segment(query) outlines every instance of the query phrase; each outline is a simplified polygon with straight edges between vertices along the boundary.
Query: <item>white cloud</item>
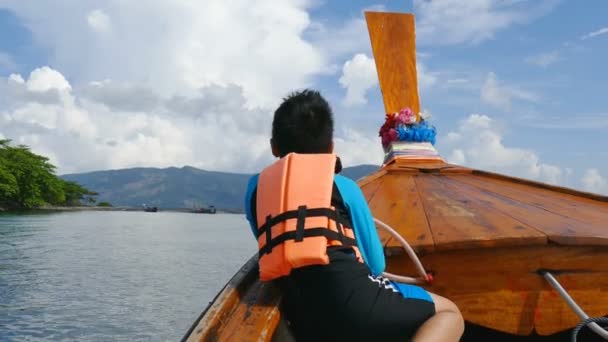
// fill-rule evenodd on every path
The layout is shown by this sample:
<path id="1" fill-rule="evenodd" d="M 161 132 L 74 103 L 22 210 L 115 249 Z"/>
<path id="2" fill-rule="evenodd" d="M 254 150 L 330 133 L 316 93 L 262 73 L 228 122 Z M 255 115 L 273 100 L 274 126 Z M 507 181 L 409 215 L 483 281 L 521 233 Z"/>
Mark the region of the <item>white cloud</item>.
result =
<path id="1" fill-rule="evenodd" d="M 608 34 L 608 27 L 605 27 L 598 30 L 591 32 L 580 37 L 581 40 L 584 40 L 596 37 L 604 34 Z"/>
<path id="2" fill-rule="evenodd" d="M 554 7 L 557 1 L 550 0 L 530 2 L 526 1 L 462 0 L 437 0 L 433 1 L 423 0 L 414 0 L 414 6 L 417 17 L 417 32 L 419 44 L 444 44 L 477 43 L 493 38 L 498 31 L 503 30 L 514 24 L 520 24 L 546 13 Z"/>
<path id="3" fill-rule="evenodd" d="M 420 89 L 426 89 L 431 87 L 436 84 L 437 80 L 437 76 L 433 72 L 429 72 L 426 68 L 425 65 L 420 62 L 417 62 L 417 77 L 419 88 Z"/>
<path id="4" fill-rule="evenodd" d="M 383 161 L 384 155 L 380 139 L 374 135 L 368 135 L 356 130 L 349 128 L 343 128 L 340 136 L 334 137 L 335 151 L 340 157 L 342 162 L 345 167 L 363 164 L 381 165 Z"/>
<path id="5" fill-rule="evenodd" d="M 536 55 L 530 56 L 525 59 L 526 63 L 538 66 L 544 68 L 556 62 L 560 59 L 560 55 L 559 51 L 555 50 L 556 51 L 552 51 Z"/>
<path id="6" fill-rule="evenodd" d="M 45 67 L 33 71 L 25 81 L 19 74 L 0 81 L 0 133 L 17 142 L 30 145 L 35 152 L 51 156 L 60 173 L 102 169 L 142 166 L 155 166 L 160 167 L 189 165 L 214 170 L 238 170 L 242 172 L 253 172 L 271 159 L 268 143 L 271 112 L 258 109 L 246 109 L 241 87 L 236 86 L 224 87 L 215 85 L 203 88 L 194 96 L 177 98 L 163 98 L 148 89 L 130 88 L 123 85 L 116 86 L 111 82 L 98 82 L 94 93 L 89 86 L 75 90 L 58 71 Z M 136 94 L 145 94 L 156 106 L 144 104 Z M 114 89 L 122 89 L 129 97 L 118 97 Z"/>
<path id="7" fill-rule="evenodd" d="M 34 92 L 45 92 L 51 90 L 55 90 L 62 91 L 71 90 L 71 86 L 62 74 L 57 71 L 45 66 L 46 67 L 39 68 L 32 71 L 29 78 L 27 82 L 26 82 L 28 90 Z M 20 75 L 16 77 L 17 81 L 18 79 L 24 80 Z"/>
<path id="8" fill-rule="evenodd" d="M 364 11 L 387 11 L 383 5 L 372 5 L 361 10 L 352 17 L 344 22 L 332 23 L 317 21 L 311 23 L 308 33 L 312 41 L 326 57 L 327 60 L 342 60 L 345 58 L 357 53 L 372 54 L 372 50 L 366 21 L 364 15 Z M 338 71 L 340 66 L 330 65 L 327 72 Z"/>
<path id="9" fill-rule="evenodd" d="M 378 78 L 374 60 L 366 55 L 359 52 L 349 60 L 344 63 L 342 70 L 342 74 L 338 81 L 343 88 L 346 88 L 346 95 L 344 99 L 344 105 L 349 106 L 363 105 L 367 103 L 366 94 L 368 90 L 378 85 Z M 436 74 L 427 70 L 424 64 L 417 62 L 417 77 L 419 89 L 428 89 L 437 83 L 437 78 Z"/>
<path id="10" fill-rule="evenodd" d="M 221 1 L 187 2 L 148 1 L 145 5 L 115 0 L 104 1 L 102 10 L 97 3 L 72 1 L 34 3 L 15 0 L 5 0 L 2 5 L 15 13 L 33 34 L 34 42 L 53 54 L 47 57 L 52 67 L 39 67 L 28 76 L 15 74 L 0 80 L 0 134 L 29 145 L 38 153 L 51 156 L 60 173 L 141 166 L 157 167 L 191 165 L 211 170 L 254 172 L 272 159 L 268 144 L 273 109 L 277 102 L 291 90 L 310 86 L 316 75 L 326 73 L 338 56 L 369 48 L 369 41 L 361 38 L 361 29 L 367 35 L 365 21 L 354 20 L 342 31 L 336 31 L 345 43 L 328 52 L 323 50 L 323 43 L 308 31 L 312 24 L 307 11 L 312 3 L 304 0 Z M 381 146 L 373 134 L 369 139 L 348 127 L 336 135 L 337 152 L 343 151 L 345 165 L 382 158 Z M 361 156 L 353 150 L 379 150 L 376 159 L 371 152 Z"/>
<path id="11" fill-rule="evenodd" d="M 52 51 L 48 61 L 76 84 L 108 79 L 120 83 L 126 82 L 149 88 L 167 97 L 176 94 L 193 95 L 198 88 L 216 84 L 224 86 L 235 84 L 243 89 L 248 107 L 272 106 L 291 89 L 310 85 L 314 76 L 324 72 L 329 64 L 322 51 L 303 37 L 311 22 L 307 11 L 312 3 L 302 0 L 260 0 L 254 1 L 242 0 L 176 1 L 150 0 L 143 6 L 138 2 L 127 2 L 120 0 L 106 0 L 101 10 L 92 2 L 70 1 L 33 3 L 19 0 L 5 0 L 2 6 L 14 12 L 31 31 L 36 42 Z"/>
<path id="12" fill-rule="evenodd" d="M 345 62 L 342 71 L 342 75 L 339 80 L 339 82 L 343 88 L 346 88 L 346 95 L 344 101 L 346 106 L 361 105 L 367 103 L 367 100 L 365 96 L 367 91 L 378 84 L 376 69 L 374 60 L 363 54 L 356 54 L 353 58 Z"/>
<path id="13" fill-rule="evenodd" d="M 589 168 L 591 169 L 587 169 L 582 179 L 583 189 L 589 192 L 595 193 L 599 193 L 608 194 L 608 181 L 600 173 L 598 169 L 594 168 Z"/>
<path id="14" fill-rule="evenodd" d="M 504 146 L 502 135 L 495 121 L 486 115 L 472 114 L 457 127 L 456 131 L 449 132 L 443 140 L 439 138 L 438 148 L 442 154 L 446 156 L 449 162 L 489 171 L 555 184 L 563 183 L 563 171 L 560 167 L 542 162 L 537 154 L 527 149 Z"/>
<path id="15" fill-rule="evenodd" d="M 111 21 L 107 14 L 103 11 L 99 9 L 92 10 L 87 16 L 87 21 L 90 27 L 95 31 L 101 33 L 109 31 L 111 26 Z"/>
<path id="16" fill-rule="evenodd" d="M 319 22 L 312 22 L 308 33 L 312 41 L 324 54 L 328 60 L 338 60 L 359 52 L 371 55 L 372 52 L 369 38 L 367 25 L 362 13 L 360 17 L 353 18 L 339 25 L 333 26 Z M 332 71 L 340 66 L 329 66 L 328 71 Z"/>
<path id="17" fill-rule="evenodd" d="M 495 73 L 489 72 L 481 89 L 481 94 L 480 96 L 482 101 L 488 104 L 505 111 L 510 111 L 513 99 L 533 102 L 538 101 L 538 96 L 531 92 L 520 89 L 520 88 L 508 86 L 501 84 L 497 78 Z"/>
<path id="18" fill-rule="evenodd" d="M 448 84 L 454 85 L 455 84 L 466 84 L 470 82 L 468 79 L 464 78 L 457 78 L 453 79 L 449 79 L 445 82 Z"/>
<path id="19" fill-rule="evenodd" d="M 24 83 L 25 81 L 21 75 L 17 74 L 10 74 L 8 80 L 17 83 Z"/>
<path id="20" fill-rule="evenodd" d="M 12 70 L 17 67 L 15 63 L 10 55 L 4 52 L 0 51 L 0 70 L 4 69 L 7 70 Z"/>
<path id="21" fill-rule="evenodd" d="M 451 163 L 459 165 L 465 165 L 467 162 L 465 154 L 463 150 L 459 149 L 453 149 L 448 159 Z"/>
<path id="22" fill-rule="evenodd" d="M 148 89 L 105 81 L 78 88 L 72 87 L 58 71 L 45 67 L 33 71 L 25 81 L 19 74 L 0 81 L 0 135 L 31 146 L 34 152 L 49 156 L 61 174 L 65 173 L 144 166 L 161 167 L 189 165 L 209 170 L 248 172 L 256 172 L 273 160 L 269 146 L 272 111 L 264 109 L 247 109 L 242 87 L 234 85 L 224 86 L 212 85 L 199 89 L 195 95 L 165 98 Z M 367 135 L 348 127 L 342 127 L 335 137 L 336 151 L 347 166 L 368 163 L 380 164 L 383 155 L 379 139 L 374 135 Z M 140 93 L 154 105 L 140 100 Z M 118 91 L 124 92 L 126 96 L 119 96 Z"/>
<path id="23" fill-rule="evenodd" d="M 576 114 L 552 116 L 549 119 L 541 117 L 535 117 L 529 120 L 526 120 L 520 123 L 527 126 L 545 129 L 572 130 L 599 130 L 608 128 L 608 113 L 574 113 Z"/>

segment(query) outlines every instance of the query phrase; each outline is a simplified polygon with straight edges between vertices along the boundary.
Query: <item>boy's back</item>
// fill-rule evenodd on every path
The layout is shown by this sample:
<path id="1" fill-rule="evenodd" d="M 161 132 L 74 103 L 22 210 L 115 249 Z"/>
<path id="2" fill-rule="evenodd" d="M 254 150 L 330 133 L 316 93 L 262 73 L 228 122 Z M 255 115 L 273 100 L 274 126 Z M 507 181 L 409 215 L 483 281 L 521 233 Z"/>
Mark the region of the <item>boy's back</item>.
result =
<path id="1" fill-rule="evenodd" d="M 275 112 L 272 127 L 271 149 L 274 156 L 280 159 L 250 179 L 245 200 L 246 214 L 259 247 L 260 276 L 263 281 L 276 281 L 283 290 L 282 310 L 298 340 L 407 340 L 411 338 L 431 340 L 458 340 L 464 327 L 461 315 L 455 305 L 446 299 L 429 293 L 420 287 L 392 282 L 381 276 L 385 268 L 384 254 L 370 210 L 360 189 L 352 180 L 333 174 L 340 171 L 339 160 L 333 153 L 333 118 L 329 105 L 318 92 L 307 90 L 288 96 Z"/>

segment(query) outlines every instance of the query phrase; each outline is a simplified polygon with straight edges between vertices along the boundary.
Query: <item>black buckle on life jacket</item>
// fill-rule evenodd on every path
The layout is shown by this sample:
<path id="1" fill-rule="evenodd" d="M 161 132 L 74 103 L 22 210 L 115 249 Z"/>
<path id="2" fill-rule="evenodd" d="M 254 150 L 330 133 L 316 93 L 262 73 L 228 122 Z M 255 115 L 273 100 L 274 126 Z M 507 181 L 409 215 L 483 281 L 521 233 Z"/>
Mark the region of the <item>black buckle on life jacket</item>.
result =
<path id="1" fill-rule="evenodd" d="M 303 241 L 304 237 L 305 220 L 306 220 L 307 209 L 306 205 L 298 206 L 297 215 L 296 231 L 295 242 L 299 242 Z"/>
<path id="2" fill-rule="evenodd" d="M 345 244 L 344 237 L 345 237 L 343 229 L 339 219 L 339 215 L 337 211 L 334 211 L 335 216 L 334 220 L 336 224 L 336 227 L 338 232 L 339 240 L 343 245 Z"/>
<path id="3" fill-rule="evenodd" d="M 269 214 L 266 218 L 266 225 L 268 225 L 270 227 L 266 233 L 266 246 L 270 245 L 271 243 L 272 236 L 270 223 L 272 219 L 272 216 L 270 215 Z"/>

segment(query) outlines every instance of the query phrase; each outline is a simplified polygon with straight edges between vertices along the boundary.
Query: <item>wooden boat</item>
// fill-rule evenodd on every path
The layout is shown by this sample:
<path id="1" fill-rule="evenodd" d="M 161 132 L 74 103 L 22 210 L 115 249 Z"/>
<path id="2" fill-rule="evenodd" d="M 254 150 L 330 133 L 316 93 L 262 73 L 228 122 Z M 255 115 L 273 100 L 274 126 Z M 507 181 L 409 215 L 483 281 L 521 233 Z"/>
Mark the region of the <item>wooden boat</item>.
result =
<path id="1" fill-rule="evenodd" d="M 434 277 L 433 282 L 422 285 L 427 289 L 452 300 L 459 306 L 467 323 L 463 340 L 548 340 L 563 341 L 581 320 L 547 280 L 549 276 L 558 281 L 589 316 L 598 317 L 608 315 L 608 197 L 451 164 L 438 157 L 397 157 L 387 161 L 380 169 L 358 181 L 375 217 L 391 226 L 410 243 L 424 266 Z M 257 258 L 253 256 L 236 274 L 217 295 L 183 338 L 188 341 L 292 341 L 286 322 L 282 321 L 279 306 L 282 296 L 273 284 L 258 282 Z M 365 12 L 386 112 L 391 113 L 410 105 L 417 114 L 419 110 L 415 56 L 414 18 L 409 14 L 375 12 Z M 381 231 L 389 271 L 396 274 L 416 275 L 414 265 L 395 238 Z M 592 340 L 598 336 L 587 332 L 583 341 Z"/>

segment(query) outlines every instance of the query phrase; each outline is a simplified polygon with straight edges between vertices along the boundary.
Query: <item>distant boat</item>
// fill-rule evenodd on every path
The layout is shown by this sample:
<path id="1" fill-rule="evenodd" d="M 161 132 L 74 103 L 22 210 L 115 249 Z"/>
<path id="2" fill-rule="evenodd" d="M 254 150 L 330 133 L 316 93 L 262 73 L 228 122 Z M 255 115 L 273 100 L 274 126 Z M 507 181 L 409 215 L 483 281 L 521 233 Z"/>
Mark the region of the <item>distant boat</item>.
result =
<path id="1" fill-rule="evenodd" d="M 142 207 L 144 207 L 144 211 L 147 212 L 156 212 L 158 211 L 158 207 L 154 206 L 155 207 L 149 207 L 145 205 Z"/>
<path id="2" fill-rule="evenodd" d="M 214 206 L 210 206 L 207 208 L 201 208 L 193 209 L 193 212 L 196 213 L 214 214 L 216 213 L 216 209 Z"/>

